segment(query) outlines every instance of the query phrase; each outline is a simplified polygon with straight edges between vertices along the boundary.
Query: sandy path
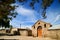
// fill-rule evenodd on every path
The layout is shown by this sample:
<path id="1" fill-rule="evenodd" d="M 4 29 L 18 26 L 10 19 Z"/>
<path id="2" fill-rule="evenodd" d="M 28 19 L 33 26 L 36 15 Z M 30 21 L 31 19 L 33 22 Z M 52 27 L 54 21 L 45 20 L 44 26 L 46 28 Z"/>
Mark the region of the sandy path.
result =
<path id="1" fill-rule="evenodd" d="M 55 40 L 57 39 L 45 38 L 34 37 L 22 36 L 0 36 L 0 39 L 14 39 L 25 40 Z"/>

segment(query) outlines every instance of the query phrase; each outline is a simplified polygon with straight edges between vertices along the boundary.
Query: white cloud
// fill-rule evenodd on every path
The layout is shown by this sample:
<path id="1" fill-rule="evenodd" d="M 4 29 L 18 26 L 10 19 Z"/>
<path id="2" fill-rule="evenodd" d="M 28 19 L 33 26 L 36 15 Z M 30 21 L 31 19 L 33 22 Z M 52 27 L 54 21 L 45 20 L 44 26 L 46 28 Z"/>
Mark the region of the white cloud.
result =
<path id="1" fill-rule="evenodd" d="M 48 29 L 60 29 L 60 24 L 56 24 L 58 25 L 54 25 Z"/>
<path id="2" fill-rule="evenodd" d="M 32 23 L 36 22 L 36 20 L 37 20 L 35 15 L 36 11 L 24 8 L 23 6 L 19 6 L 15 11 L 17 11 L 18 15 L 17 16 L 19 17 L 17 17 L 10 22 L 10 24 L 11 24 L 16 27 L 20 27 L 20 23 L 23 28 L 25 27 L 29 27 L 30 29 L 32 25 L 30 24 L 28 26 L 28 23 Z M 27 18 L 24 18 L 25 17 Z M 27 24 L 26 25 L 26 23 L 27 23 Z"/>
<path id="3" fill-rule="evenodd" d="M 27 17 L 26 21 L 32 21 L 32 22 L 36 21 L 36 16 L 35 15 L 36 11 L 24 8 L 23 6 L 19 6 L 16 10 L 18 14 L 23 16 Z"/>
<path id="4" fill-rule="evenodd" d="M 25 22 L 24 22 L 17 20 L 14 20 L 10 21 L 10 24 L 14 26 L 12 27 L 20 28 L 20 24 L 21 24 L 21 28 L 30 28 L 31 30 L 32 25 L 25 25 Z M 27 22 L 26 21 L 26 23 L 27 23 Z"/>
<path id="5" fill-rule="evenodd" d="M 27 28 L 31 29 L 32 25 L 21 25 L 21 28 Z"/>
<path id="6" fill-rule="evenodd" d="M 22 15 L 27 16 L 31 15 L 35 12 L 33 10 L 27 9 L 22 6 L 20 6 L 16 9 L 17 13 L 18 13 Z"/>
<path id="7" fill-rule="evenodd" d="M 60 21 L 60 14 L 59 16 L 58 14 L 53 22 L 54 23 L 58 21 L 59 19 Z"/>

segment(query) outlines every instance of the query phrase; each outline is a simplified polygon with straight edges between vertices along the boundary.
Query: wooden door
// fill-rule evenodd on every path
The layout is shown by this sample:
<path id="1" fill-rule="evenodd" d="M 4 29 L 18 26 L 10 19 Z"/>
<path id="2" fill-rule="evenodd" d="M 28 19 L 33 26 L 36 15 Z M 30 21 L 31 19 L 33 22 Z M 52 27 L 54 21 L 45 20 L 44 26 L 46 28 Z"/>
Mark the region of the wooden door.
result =
<path id="1" fill-rule="evenodd" d="M 42 28 L 41 27 L 37 29 L 37 31 L 38 37 L 42 37 Z"/>

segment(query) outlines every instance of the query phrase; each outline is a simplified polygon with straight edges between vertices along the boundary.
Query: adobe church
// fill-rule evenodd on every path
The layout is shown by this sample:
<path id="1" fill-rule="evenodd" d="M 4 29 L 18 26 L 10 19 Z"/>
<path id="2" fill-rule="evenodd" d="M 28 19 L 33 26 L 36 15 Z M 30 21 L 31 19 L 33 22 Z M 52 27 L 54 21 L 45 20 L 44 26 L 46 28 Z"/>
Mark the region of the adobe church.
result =
<path id="1" fill-rule="evenodd" d="M 49 29 L 52 25 L 49 23 L 44 22 L 40 20 L 38 20 L 32 27 L 32 35 L 35 37 L 39 37 L 48 36 L 46 35 L 50 32 L 48 32 L 48 27 Z"/>

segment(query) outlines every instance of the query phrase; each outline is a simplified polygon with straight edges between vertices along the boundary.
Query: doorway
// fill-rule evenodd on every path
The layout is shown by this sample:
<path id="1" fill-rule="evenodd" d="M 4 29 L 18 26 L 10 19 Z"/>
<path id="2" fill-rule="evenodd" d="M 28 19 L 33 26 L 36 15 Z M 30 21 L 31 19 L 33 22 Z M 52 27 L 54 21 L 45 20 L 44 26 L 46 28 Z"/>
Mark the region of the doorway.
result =
<path id="1" fill-rule="evenodd" d="M 42 37 L 42 26 L 38 26 L 37 31 L 37 35 L 38 37 Z"/>

